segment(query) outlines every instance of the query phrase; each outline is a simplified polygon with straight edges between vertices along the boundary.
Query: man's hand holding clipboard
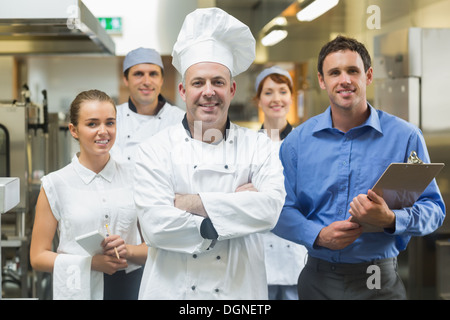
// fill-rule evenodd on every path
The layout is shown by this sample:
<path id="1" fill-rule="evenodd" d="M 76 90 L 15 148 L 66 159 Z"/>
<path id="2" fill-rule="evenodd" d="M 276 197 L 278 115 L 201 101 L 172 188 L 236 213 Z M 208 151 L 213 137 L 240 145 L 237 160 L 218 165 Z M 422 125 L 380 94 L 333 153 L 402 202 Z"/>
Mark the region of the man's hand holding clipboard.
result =
<path id="1" fill-rule="evenodd" d="M 362 195 L 355 197 L 350 205 L 351 209 L 348 211 L 352 216 L 351 220 L 362 224 L 365 228 L 365 232 L 375 232 L 395 226 L 395 216 L 392 210 L 410 207 L 414 204 L 430 183 L 437 176 L 444 166 L 444 163 L 424 163 L 419 159 L 414 151 L 412 151 L 407 163 L 392 163 L 386 170 L 366 196 Z"/>
<path id="2" fill-rule="evenodd" d="M 395 228 L 395 214 L 389 207 L 383 198 L 372 190 L 369 190 L 367 195 L 361 194 L 354 198 L 350 204 L 350 208 L 349 212 L 352 216 L 351 221 L 357 222 L 364 226 L 364 231 L 368 232 L 379 231 L 385 228 Z"/>

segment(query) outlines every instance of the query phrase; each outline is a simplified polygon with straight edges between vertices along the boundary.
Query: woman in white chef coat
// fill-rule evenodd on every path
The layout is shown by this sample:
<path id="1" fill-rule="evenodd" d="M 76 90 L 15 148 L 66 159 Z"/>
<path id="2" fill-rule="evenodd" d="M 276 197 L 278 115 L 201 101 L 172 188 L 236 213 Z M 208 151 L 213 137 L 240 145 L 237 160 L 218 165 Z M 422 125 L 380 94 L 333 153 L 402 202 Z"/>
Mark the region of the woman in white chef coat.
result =
<path id="1" fill-rule="evenodd" d="M 42 180 L 42 187 L 38 198 L 30 251 L 31 264 L 36 271 L 53 272 L 53 299 L 136 299 L 139 288 L 142 272 L 141 265 L 145 262 L 147 249 L 140 239 L 131 185 L 131 179 L 122 166 L 115 162 L 110 156 L 109 151 L 114 143 L 116 134 L 116 109 L 113 100 L 103 92 L 96 90 L 88 90 L 80 93 L 71 104 L 69 129 L 73 137 L 79 142 L 80 150 L 66 167 L 45 176 Z M 86 234 L 96 230 L 106 236 L 103 242 L 94 242 L 91 254 L 77 242 L 75 238 Z M 52 242 L 57 228 L 59 233 L 59 244 L 55 253 L 52 249 Z"/>
<path id="2" fill-rule="evenodd" d="M 256 92 L 255 101 L 264 114 L 264 121 L 261 128 L 271 139 L 275 148 L 279 149 L 282 141 L 291 131 L 292 127 L 286 118 L 292 102 L 292 94 L 293 86 L 291 77 L 287 71 L 275 66 L 263 70 L 257 77 L 255 85 Z M 269 294 L 269 299 L 274 300 L 294 300 L 298 299 L 297 286 L 298 277 L 305 263 L 306 247 L 281 238 L 271 232 L 264 233 L 265 257 L 265 261 Z"/>

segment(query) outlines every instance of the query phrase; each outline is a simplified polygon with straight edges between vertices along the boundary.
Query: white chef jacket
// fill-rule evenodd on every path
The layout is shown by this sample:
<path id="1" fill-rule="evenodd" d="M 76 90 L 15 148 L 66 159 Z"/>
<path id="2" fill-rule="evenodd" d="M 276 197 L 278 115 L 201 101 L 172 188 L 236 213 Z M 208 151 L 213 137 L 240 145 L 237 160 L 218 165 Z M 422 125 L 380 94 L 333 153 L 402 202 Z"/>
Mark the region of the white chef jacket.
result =
<path id="1" fill-rule="evenodd" d="M 142 232 L 149 249 L 139 296 L 140 299 L 268 299 L 263 243 L 260 232 L 270 230 L 276 224 L 284 202 L 285 192 L 281 162 L 270 140 L 266 135 L 231 124 L 228 136 L 217 144 L 208 144 L 191 138 L 182 123 L 162 131 L 140 145 L 135 166 L 135 200 Z M 218 234 L 217 241 L 203 238 L 199 231 L 204 218 L 175 208 L 173 203 L 175 193 L 188 194 L 199 194 L 210 219 Z M 237 187 L 251 181 L 259 192 L 234 192 Z"/>
<path id="2" fill-rule="evenodd" d="M 53 214 L 58 222 L 59 238 L 58 253 L 85 256 L 90 255 L 75 241 L 75 237 L 97 230 L 106 235 L 105 224 L 109 226 L 111 233 L 120 235 L 127 244 L 136 245 L 141 243 L 137 225 L 137 216 L 133 198 L 131 184 L 132 180 L 125 169 L 111 158 L 101 172 L 97 174 L 83 166 L 75 154 L 71 163 L 59 170 L 42 177 L 42 186 L 45 191 Z M 126 272 L 130 272 L 139 268 L 140 266 L 129 262 Z M 103 292 L 103 287 L 96 289 L 101 290 L 101 297 Z"/>
<path id="3" fill-rule="evenodd" d="M 303 246 L 282 238 L 271 232 L 264 233 L 265 259 L 268 285 L 297 285 L 298 278 L 305 265 L 307 252 L 307 249 Z"/>
<path id="4" fill-rule="evenodd" d="M 305 265 L 307 250 L 304 246 L 282 238 L 271 232 L 267 232 L 263 234 L 265 253 L 265 261 L 267 276 L 267 281 L 269 285 L 297 285 L 299 275 Z M 272 141 L 274 147 L 279 151 L 282 141 Z"/>
<path id="5" fill-rule="evenodd" d="M 116 140 L 110 152 L 116 161 L 128 165 L 133 165 L 138 144 L 150 137 L 164 128 L 181 122 L 185 113 L 185 111 L 176 106 L 172 106 L 167 101 L 156 115 L 144 115 L 136 113 L 129 108 L 129 103 L 127 102 L 117 106 L 116 125 Z"/>

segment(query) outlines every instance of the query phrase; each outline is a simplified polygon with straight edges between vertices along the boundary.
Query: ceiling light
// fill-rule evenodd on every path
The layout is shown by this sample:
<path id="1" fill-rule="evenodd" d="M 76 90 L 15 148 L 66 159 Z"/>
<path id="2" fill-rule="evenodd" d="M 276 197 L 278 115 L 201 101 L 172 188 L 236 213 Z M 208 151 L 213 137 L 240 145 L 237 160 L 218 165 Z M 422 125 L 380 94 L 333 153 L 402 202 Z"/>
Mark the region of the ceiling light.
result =
<path id="1" fill-rule="evenodd" d="M 265 36 L 261 39 L 261 42 L 263 46 L 272 46 L 278 43 L 285 38 L 288 34 L 289 33 L 285 30 L 275 29 L 271 31 Z"/>
<path id="2" fill-rule="evenodd" d="M 275 25 L 281 26 L 285 26 L 287 25 L 287 21 L 286 17 L 280 16 L 279 16 L 273 19 L 274 26 Z"/>
<path id="3" fill-rule="evenodd" d="M 307 6 L 298 12 L 296 16 L 299 21 L 311 21 L 318 17 L 337 5 L 339 2 L 339 0 L 315 0 Z"/>

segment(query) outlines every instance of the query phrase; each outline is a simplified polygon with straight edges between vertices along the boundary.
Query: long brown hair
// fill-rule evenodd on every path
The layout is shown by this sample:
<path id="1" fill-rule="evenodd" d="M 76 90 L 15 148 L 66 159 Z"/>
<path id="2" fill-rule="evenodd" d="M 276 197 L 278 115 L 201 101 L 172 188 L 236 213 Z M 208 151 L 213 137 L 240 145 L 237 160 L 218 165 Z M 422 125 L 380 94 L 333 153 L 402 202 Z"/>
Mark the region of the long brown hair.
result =
<path id="1" fill-rule="evenodd" d="M 86 101 L 92 101 L 107 102 L 111 103 L 114 107 L 115 112 L 117 112 L 116 107 L 114 100 L 107 95 L 107 94 L 99 90 L 93 89 L 85 91 L 79 93 L 70 105 L 69 116 L 70 123 L 71 123 L 76 127 L 78 126 L 79 112 L 80 112 L 81 104 Z"/>

